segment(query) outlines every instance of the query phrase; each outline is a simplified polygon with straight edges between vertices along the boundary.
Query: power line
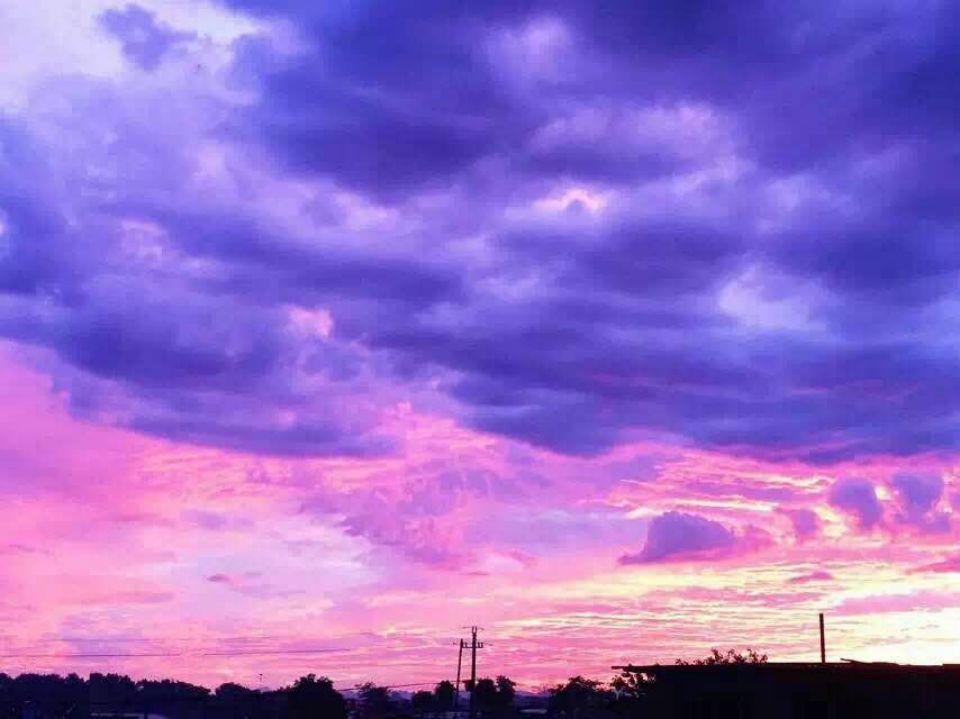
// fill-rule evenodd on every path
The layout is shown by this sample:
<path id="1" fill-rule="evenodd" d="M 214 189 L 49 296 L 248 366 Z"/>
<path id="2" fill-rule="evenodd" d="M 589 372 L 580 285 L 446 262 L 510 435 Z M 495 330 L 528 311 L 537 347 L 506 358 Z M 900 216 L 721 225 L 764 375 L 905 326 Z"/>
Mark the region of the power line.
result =
<path id="1" fill-rule="evenodd" d="M 431 686 L 435 686 L 438 682 L 419 682 L 417 683 L 387 685 L 383 687 L 387 689 L 407 688 L 412 687 Z M 449 681 L 448 679 L 443 681 Z"/>

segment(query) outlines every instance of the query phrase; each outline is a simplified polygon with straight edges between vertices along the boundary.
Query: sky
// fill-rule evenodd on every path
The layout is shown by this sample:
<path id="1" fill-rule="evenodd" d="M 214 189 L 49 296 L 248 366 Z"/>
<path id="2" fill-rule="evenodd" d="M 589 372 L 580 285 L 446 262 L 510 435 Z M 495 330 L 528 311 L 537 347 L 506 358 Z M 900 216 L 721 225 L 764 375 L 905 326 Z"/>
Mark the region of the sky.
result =
<path id="1" fill-rule="evenodd" d="M 958 47 L 960 8 L 944 1 L 712 2 L 261 0 L 16 0 L 0 3 L 0 670 L 113 671 L 215 684 L 282 685 L 309 671 L 332 677 L 342 689 L 368 679 L 396 686 L 453 678 L 464 626 L 481 625 L 480 675 L 507 674 L 529 689 L 579 674 L 608 679 L 614 664 L 703 656 L 712 648 L 754 647 L 776 660 L 818 660 L 817 612 L 826 613 L 829 657 L 928 663 L 960 662 L 960 351 Z"/>

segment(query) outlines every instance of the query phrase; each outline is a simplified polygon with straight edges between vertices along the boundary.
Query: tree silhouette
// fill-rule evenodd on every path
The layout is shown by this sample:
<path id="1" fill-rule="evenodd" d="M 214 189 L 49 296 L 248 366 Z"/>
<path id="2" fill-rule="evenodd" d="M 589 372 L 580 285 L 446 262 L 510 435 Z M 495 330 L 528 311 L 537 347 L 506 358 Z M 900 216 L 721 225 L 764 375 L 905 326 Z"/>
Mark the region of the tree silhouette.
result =
<path id="1" fill-rule="evenodd" d="M 29 712 L 35 715 L 63 716 L 67 713 L 85 715 L 89 715 L 89 691 L 87 683 L 75 674 L 63 678 L 52 674 L 23 674 L 13 679 L 6 675 L 0 675 L 0 693 L 4 717 L 18 717 Z"/>
<path id="2" fill-rule="evenodd" d="M 611 707 L 615 713 L 626 716 L 638 716 L 643 714 L 643 705 L 647 698 L 647 691 L 650 684 L 640 674 L 629 672 L 624 672 L 621 674 L 613 677 L 609 683 L 611 691 Z"/>
<path id="3" fill-rule="evenodd" d="M 227 682 L 218 686 L 214 692 L 214 697 L 227 701 L 233 701 L 238 699 L 245 698 L 257 693 L 257 692 L 241 685 L 231 682 Z"/>
<path id="4" fill-rule="evenodd" d="M 452 682 L 444 680 L 437 684 L 434 690 L 434 694 L 435 704 L 438 710 L 443 711 L 448 711 L 454 708 L 454 703 L 456 694 L 456 690 Z"/>
<path id="5" fill-rule="evenodd" d="M 381 719 L 390 711 L 390 699 L 389 690 L 385 687 L 376 685 L 370 682 L 358 686 L 360 702 L 360 716 L 364 719 Z"/>
<path id="6" fill-rule="evenodd" d="M 550 690 L 550 698 L 548 704 L 548 714 L 555 717 L 568 717 L 575 719 L 600 711 L 613 699 L 611 693 L 603 688 L 602 682 L 585 678 L 578 675 L 569 679 L 566 683 L 558 685 Z"/>
<path id="7" fill-rule="evenodd" d="M 135 701 L 137 696 L 137 686 L 129 677 L 115 674 L 108 674 L 92 673 L 88 680 L 91 702 L 96 703 L 108 703 L 126 705 Z"/>
<path id="8" fill-rule="evenodd" d="M 475 709 L 487 715 L 503 715 L 509 712 L 515 697 L 515 683 L 506 676 L 500 675 L 495 680 L 488 678 L 479 678 L 473 690 L 473 700 Z"/>
<path id="9" fill-rule="evenodd" d="M 497 693 L 497 702 L 500 708 L 505 710 L 512 706 L 515 698 L 516 693 L 515 689 L 516 683 L 504 675 L 498 675 L 496 679 Z"/>
<path id="10" fill-rule="evenodd" d="M 422 718 L 426 713 L 433 711 L 436 706 L 434 694 L 426 690 L 421 690 L 414 693 L 411 698 L 411 705 L 414 711 Z"/>
<path id="11" fill-rule="evenodd" d="M 232 717 L 237 719 L 258 716 L 262 711 L 262 696 L 260 692 L 232 682 L 228 682 L 220 685 L 214 692 L 213 705 L 218 708 L 220 713 L 214 715 Z"/>
<path id="12" fill-rule="evenodd" d="M 292 719 L 315 719 L 319 717 L 326 719 L 345 719 L 347 715 L 345 702 L 341 694 L 334 689 L 332 681 L 326 677 L 317 677 L 312 673 L 298 679 L 289 691 L 289 708 Z"/>
<path id="13" fill-rule="evenodd" d="M 497 688 L 494 680 L 487 678 L 479 678 L 473 688 L 472 695 L 473 705 L 477 711 L 486 713 L 494 711 L 497 707 Z"/>
<path id="14" fill-rule="evenodd" d="M 675 663 L 678 665 L 687 666 L 691 665 L 700 666 L 743 664 L 762 664 L 768 662 L 768 656 L 765 654 L 761 654 L 750 648 L 748 648 L 744 654 L 733 649 L 722 652 L 715 648 L 713 648 L 707 657 L 691 661 L 683 659 L 677 659 Z"/>

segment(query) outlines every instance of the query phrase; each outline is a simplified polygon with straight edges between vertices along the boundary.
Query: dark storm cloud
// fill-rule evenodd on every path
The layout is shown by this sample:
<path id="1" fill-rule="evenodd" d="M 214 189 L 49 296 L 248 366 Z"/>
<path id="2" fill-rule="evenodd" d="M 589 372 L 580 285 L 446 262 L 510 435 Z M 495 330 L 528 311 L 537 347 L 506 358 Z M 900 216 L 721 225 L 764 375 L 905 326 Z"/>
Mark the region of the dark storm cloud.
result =
<path id="1" fill-rule="evenodd" d="M 135 4 L 130 4 L 121 9 L 111 9 L 101 14 L 99 20 L 102 27 L 120 41 L 123 54 L 132 62 L 144 70 L 153 70 L 158 66 L 167 52 L 177 43 L 191 38 L 192 34 L 179 32 L 157 21 L 153 13 Z"/>
<path id="2" fill-rule="evenodd" d="M 248 316 L 229 322 L 210 316 L 216 309 L 192 307 L 182 300 L 175 305 L 176 315 L 168 303 L 155 305 L 124 294 L 89 303 L 77 309 L 63 327 L 55 331 L 54 345 L 72 364 L 96 375 L 131 381 L 143 386 L 181 386 L 215 389 L 219 386 L 234 387 L 271 371 L 281 350 L 275 327 L 261 325 Z"/>
<path id="3" fill-rule="evenodd" d="M 153 222 L 163 229 L 171 241 L 191 256 L 211 259 L 223 264 L 223 271 L 205 280 L 209 290 L 224 291 L 269 303 L 314 301 L 334 297 L 342 300 L 373 299 L 381 303 L 395 302 L 410 308 L 457 300 L 463 289 L 463 280 L 452 269 L 430 262 L 428 258 L 413 258 L 395 252 L 353 249 L 340 243 L 321 243 L 311 238 L 303 239 L 265 225 L 260 219 L 235 208 L 229 213 L 204 208 L 200 205 L 171 207 L 134 201 L 110 208 L 118 216 L 130 215 Z"/>
<path id="4" fill-rule="evenodd" d="M 58 180 L 50 170 L 44 150 L 19 123 L 0 114 L 0 251 L 0 293 L 19 295 L 33 295 L 65 290 L 71 280 L 70 259 L 74 251 L 69 240 L 67 222 L 54 194 L 46 189 Z"/>
<path id="5" fill-rule="evenodd" d="M 300 28 L 309 53 L 277 60 L 261 74 L 257 126 L 273 147 L 299 168 L 394 202 L 422 193 L 425 184 L 476 183 L 483 160 L 512 169 L 496 191 L 519 186 L 531 177 L 607 181 L 665 176 L 718 159 L 717 150 L 681 161 L 665 142 L 637 155 L 628 150 L 631 109 L 693 103 L 729 119 L 730 144 L 755 170 L 729 190 L 727 217 L 703 216 L 693 207 L 667 208 L 664 217 L 623 218 L 605 227 L 539 227 L 499 232 L 497 244 L 524 266 L 541 268 L 549 277 L 538 296 L 518 301 L 472 293 L 473 308 L 489 309 L 483 327 L 470 327 L 471 308 L 464 309 L 461 322 L 442 327 L 415 320 L 367 334 L 373 345 L 460 373 L 453 394 L 470 408 L 475 425 L 564 451 L 602 451 L 631 427 L 663 429 L 708 445 L 797 456 L 820 463 L 885 450 L 898 454 L 957 446 L 941 425 L 960 399 L 956 359 L 899 336 L 906 308 L 928 307 L 952 291 L 960 263 L 949 199 L 940 176 L 923 178 L 917 172 L 942 148 L 957 148 L 957 136 L 941 120 L 940 77 L 957 60 L 941 28 L 956 24 L 955 12 L 934 3 L 913 14 L 892 4 L 846 12 L 801 4 L 785 12 L 766 3 L 644 3 L 600 10 L 592 3 L 455 4 L 427 3 L 391 11 L 367 3 L 318 11 L 311 3 L 240 3 L 240 8 L 287 18 Z M 855 345 L 837 337 L 745 336 L 709 307 L 710 295 L 750 266 L 766 267 L 792 281 L 817 281 L 832 298 L 816 318 L 827 328 L 858 336 Z M 567 27 L 581 65 L 578 70 L 518 96 L 482 49 L 489 36 L 552 17 Z M 774 231 L 758 231 L 764 184 L 797 177 L 840 202 L 800 200 L 800 212 Z M 542 137 L 567 130 L 574 136 L 543 154 Z M 905 106 L 913 96 L 936 111 L 931 115 Z M 558 418 L 566 413 L 583 419 L 575 428 Z M 593 308 L 589 323 L 576 321 L 587 305 Z M 917 430 L 901 431 L 905 412 Z M 562 312 L 557 296 L 571 297 Z"/>
<path id="6" fill-rule="evenodd" d="M 359 359 L 343 347 L 319 338 L 301 338 L 280 313 L 239 306 L 227 300 L 212 301 L 172 293 L 159 297 L 136 297 L 126 288 L 111 288 L 56 316 L 32 341 L 55 349 L 69 367 L 58 372 L 59 383 L 68 391 L 73 412 L 94 419 L 111 419 L 139 431 L 175 440 L 271 455 L 378 455 L 393 450 L 393 441 L 377 432 L 366 412 L 338 410 L 343 385 L 361 389 Z M 310 395 L 317 386 L 324 388 L 319 403 Z"/>
<path id="7" fill-rule="evenodd" d="M 512 146 L 536 125 L 530 120 L 520 120 L 528 108 L 515 103 L 475 55 L 475 35 L 484 28 L 482 19 L 452 6 L 442 9 L 432 2 L 414 7 L 332 3 L 322 9 L 306 4 L 299 7 L 264 5 L 259 9 L 289 15 L 313 49 L 292 60 L 274 58 L 257 80 L 266 99 L 253 113 L 259 128 L 294 169 L 332 175 L 345 185 L 387 197 L 430 185 L 442 187 L 454 176 L 478 160 Z M 248 44 L 246 49 L 263 58 L 264 47 Z"/>
<path id="8" fill-rule="evenodd" d="M 948 38 L 958 19 L 948 6 L 929 3 L 915 12 L 892 3 L 842 10 L 807 4 L 784 7 L 765 2 L 678 3 L 650 2 L 603 6 L 584 0 L 510 3 L 416 3 L 385 8 L 379 3 L 325 4 L 228 0 L 227 5 L 290 20 L 299 28 L 310 50 L 298 59 L 272 66 L 263 75 L 262 130 L 291 163 L 305 170 L 338 175 L 345 183 L 372 191 L 415 192 L 425 183 L 453 180 L 479 158 L 508 154 L 512 161 L 525 161 L 528 140 L 571 105 L 593 106 L 667 103 L 679 100 L 700 100 L 733 110 L 750 131 L 751 153 L 767 166 L 803 170 L 840 152 L 882 147 L 904 137 L 915 137 L 915 122 L 928 123 L 952 107 L 942 81 L 959 61 Z M 548 16 L 568 24 L 586 56 L 581 70 L 523 97 L 515 97 L 487 61 L 481 48 L 491 30 L 518 27 Z M 594 176 L 644 175 L 644 166 L 671 168 L 662 148 L 624 168 L 616 158 L 580 145 L 543 157 L 527 158 L 548 173 Z"/>
<path id="9" fill-rule="evenodd" d="M 566 453 L 593 454 L 636 436 L 669 437 L 731 452 L 826 463 L 874 453 L 901 455 L 959 447 L 960 362 L 950 343 L 960 268 L 959 217 L 954 196 L 960 133 L 950 120 L 958 106 L 946 83 L 960 65 L 951 34 L 960 15 L 948 4 L 826 6 L 811 4 L 648 2 L 608 6 L 584 1 L 403 4 L 237 0 L 226 6 L 291 27 L 297 42 L 284 43 L 267 33 L 238 42 L 230 78 L 243 98 L 191 94 L 168 122 L 154 105 L 131 111 L 123 89 L 76 83 L 69 90 L 71 145 L 43 146 L 46 128 L 0 124 L 0 290 L 0 332 L 54 350 L 76 409 L 160 435 L 257 451 L 359 453 L 386 446 L 365 420 L 345 422 L 326 406 L 376 405 L 377 391 L 423 392 L 473 426 Z M 129 5 L 100 19 L 144 69 L 156 66 L 180 38 L 143 9 Z M 330 312 L 329 336 L 304 335 L 290 321 L 290 309 Z M 876 521 L 858 493 L 840 487 L 834 501 L 869 527 Z M 209 145 L 231 145 L 221 186 L 196 180 L 210 174 Z M 911 489 L 904 489 L 904 518 L 920 511 Z"/>

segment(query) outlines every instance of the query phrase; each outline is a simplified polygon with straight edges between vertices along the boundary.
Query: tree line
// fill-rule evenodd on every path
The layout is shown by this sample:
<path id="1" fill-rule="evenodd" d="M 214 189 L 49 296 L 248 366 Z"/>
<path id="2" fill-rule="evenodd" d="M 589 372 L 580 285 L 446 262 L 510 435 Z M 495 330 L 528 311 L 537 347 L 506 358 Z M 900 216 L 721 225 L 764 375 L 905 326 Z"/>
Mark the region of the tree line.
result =
<path id="1" fill-rule="evenodd" d="M 329 678 L 309 673 L 288 686 L 273 690 L 251 689 L 236 683 L 224 683 L 212 691 L 205 687 L 169 679 L 135 681 L 124 675 L 93 673 L 86 680 L 74 673 L 67 675 L 25 673 L 15 677 L 0 672 L 0 719 L 83 719 L 129 715 L 156 715 L 176 719 L 428 719 L 468 708 L 471 690 L 474 711 L 484 719 L 505 719 L 516 716 L 520 707 L 545 709 L 548 717 L 559 719 L 585 719 L 642 716 L 648 686 L 636 674 L 623 673 L 606 682 L 576 676 L 533 695 L 518 696 L 515 682 L 505 675 L 478 679 L 474 687 L 467 680 L 457 705 L 458 690 L 451 681 L 439 681 L 433 689 L 401 694 L 378 684 L 367 682 L 348 692 L 339 692 Z M 746 653 L 713 651 L 708 657 L 690 662 L 678 659 L 676 664 L 717 664 L 764 663 L 768 657 L 748 649 Z"/>
<path id="2" fill-rule="evenodd" d="M 90 717 L 130 715 L 222 719 L 373 719 L 430 718 L 454 711 L 457 693 L 452 681 L 440 681 L 433 689 L 401 694 L 374 683 L 363 683 L 350 692 L 340 693 L 329 678 L 308 673 L 288 686 L 277 690 L 254 690 L 235 683 L 224 683 L 212 691 L 201 686 L 175 680 L 133 680 L 124 675 L 92 673 L 87 680 L 77 675 L 35 674 L 27 673 L 14 677 L 0 673 L 0 719 L 45 718 L 86 719 Z M 627 710 L 629 702 L 637 697 L 622 677 L 608 685 L 578 676 L 548 689 L 541 697 L 525 697 L 526 703 L 539 703 L 551 717 L 586 716 L 588 711 L 603 707 Z M 518 707 L 515 681 L 503 676 L 478 679 L 473 690 L 474 709 L 480 718 L 503 719 L 516 715 Z M 462 711 L 468 710 L 470 684 L 466 682 L 459 706 Z"/>

